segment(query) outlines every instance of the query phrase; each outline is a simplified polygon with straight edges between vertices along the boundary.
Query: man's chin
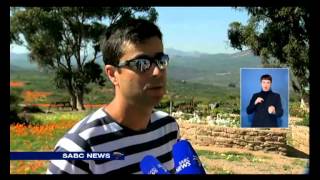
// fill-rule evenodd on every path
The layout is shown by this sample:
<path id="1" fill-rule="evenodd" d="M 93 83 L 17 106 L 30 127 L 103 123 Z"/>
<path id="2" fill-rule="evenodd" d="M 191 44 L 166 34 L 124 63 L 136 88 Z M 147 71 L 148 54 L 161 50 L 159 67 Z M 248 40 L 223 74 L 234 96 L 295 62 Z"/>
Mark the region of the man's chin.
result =
<path id="1" fill-rule="evenodd" d="M 160 88 L 156 89 L 149 89 L 146 91 L 146 95 L 151 97 L 160 98 L 158 97 L 162 98 L 163 97 L 165 93 L 165 89 L 163 88 Z"/>
<path id="2" fill-rule="evenodd" d="M 147 90 L 145 93 L 144 98 L 146 98 L 149 103 L 148 104 L 150 103 L 150 105 L 154 105 L 154 106 L 158 105 L 165 94 L 165 93 L 164 89 L 158 89 L 156 90 Z"/>
<path id="3" fill-rule="evenodd" d="M 153 101 L 157 104 L 160 103 L 160 102 L 163 97 L 163 95 L 160 95 L 156 96 L 152 96 Z"/>
<path id="4" fill-rule="evenodd" d="M 152 104 L 154 106 L 158 105 L 161 101 L 161 100 L 163 97 L 163 95 L 152 95 L 154 96 L 149 96 L 149 100 L 150 104 Z"/>

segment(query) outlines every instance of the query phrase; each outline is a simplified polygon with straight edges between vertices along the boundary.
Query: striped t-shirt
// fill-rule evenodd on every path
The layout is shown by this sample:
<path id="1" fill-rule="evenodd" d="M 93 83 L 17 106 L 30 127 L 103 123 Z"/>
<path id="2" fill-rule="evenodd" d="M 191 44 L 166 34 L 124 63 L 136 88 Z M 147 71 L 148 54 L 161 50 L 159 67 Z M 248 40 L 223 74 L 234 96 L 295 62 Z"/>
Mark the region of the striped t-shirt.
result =
<path id="1" fill-rule="evenodd" d="M 161 111 L 155 111 L 152 113 L 150 121 L 146 129 L 139 131 L 135 131 L 119 124 L 107 113 L 101 108 L 96 111 L 79 122 L 64 135 L 64 137 L 59 140 L 54 151 L 61 152 L 120 152 L 124 154 L 125 158 L 124 160 L 51 160 L 46 174 L 65 174 L 63 173 L 73 174 L 141 174 L 140 165 L 141 160 L 147 155 L 151 155 L 157 158 L 169 171 L 173 171 L 174 167 L 174 163 L 172 157 L 172 146 L 176 143 L 179 136 L 179 128 L 177 123 L 174 118 L 170 116 L 166 113 Z"/>

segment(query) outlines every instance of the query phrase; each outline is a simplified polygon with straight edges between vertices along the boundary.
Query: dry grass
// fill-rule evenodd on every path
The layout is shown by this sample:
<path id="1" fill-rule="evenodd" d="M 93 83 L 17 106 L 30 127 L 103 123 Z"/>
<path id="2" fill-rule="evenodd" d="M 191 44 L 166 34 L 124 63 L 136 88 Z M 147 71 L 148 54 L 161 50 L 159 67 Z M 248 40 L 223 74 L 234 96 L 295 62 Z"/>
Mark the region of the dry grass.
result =
<path id="1" fill-rule="evenodd" d="M 206 146 L 193 146 L 198 151 L 200 150 L 214 153 L 216 157 L 211 159 L 210 155 L 199 155 L 201 160 L 205 167 L 207 174 L 303 174 L 307 163 L 308 159 L 289 157 L 276 154 L 260 152 L 261 151 L 251 151 L 243 149 L 231 148 L 208 147 Z M 231 154 L 237 154 L 233 156 L 228 156 L 225 154 Z M 217 155 L 219 156 L 217 159 Z"/>

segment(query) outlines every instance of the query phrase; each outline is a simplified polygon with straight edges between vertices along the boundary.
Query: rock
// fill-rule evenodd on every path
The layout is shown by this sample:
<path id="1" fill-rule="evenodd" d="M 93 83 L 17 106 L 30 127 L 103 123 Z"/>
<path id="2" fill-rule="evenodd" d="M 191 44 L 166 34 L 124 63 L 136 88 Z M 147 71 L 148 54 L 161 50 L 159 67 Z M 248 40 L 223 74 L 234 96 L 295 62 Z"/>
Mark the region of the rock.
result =
<path id="1" fill-rule="evenodd" d="M 227 128 L 226 131 L 228 133 L 232 133 L 230 134 L 236 133 L 236 129 L 234 128 Z"/>
<path id="2" fill-rule="evenodd" d="M 255 138 L 254 136 L 254 141 L 264 141 L 266 139 L 262 136 L 256 136 Z"/>
<path id="3" fill-rule="evenodd" d="M 258 132 L 254 131 L 247 132 L 248 136 L 249 135 L 255 136 L 258 135 Z"/>
<path id="4" fill-rule="evenodd" d="M 244 138 L 246 141 L 253 141 L 253 137 L 248 135 L 245 135 Z"/>
<path id="5" fill-rule="evenodd" d="M 265 146 L 264 151 L 276 151 L 278 149 L 275 147 L 266 147 Z"/>
<path id="6" fill-rule="evenodd" d="M 287 149 L 283 147 L 279 147 L 278 149 L 281 153 L 282 152 L 286 153 L 287 151 Z"/>
<path id="7" fill-rule="evenodd" d="M 280 155 L 286 156 L 288 154 L 285 152 L 279 152 Z"/>
<path id="8" fill-rule="evenodd" d="M 277 141 L 284 142 L 286 141 L 286 137 L 281 136 L 279 137 L 278 137 Z"/>

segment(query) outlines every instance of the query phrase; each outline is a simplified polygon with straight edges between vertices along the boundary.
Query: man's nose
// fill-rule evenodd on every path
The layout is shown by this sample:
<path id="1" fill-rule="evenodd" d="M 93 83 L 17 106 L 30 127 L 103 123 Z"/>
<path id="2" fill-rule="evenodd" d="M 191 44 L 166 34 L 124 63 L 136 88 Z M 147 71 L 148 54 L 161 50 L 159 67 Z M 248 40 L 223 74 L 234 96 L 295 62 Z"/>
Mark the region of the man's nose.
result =
<path id="1" fill-rule="evenodd" d="M 153 64 L 152 75 L 153 76 L 159 76 L 163 74 L 164 72 L 164 70 L 161 70 L 157 65 Z"/>

